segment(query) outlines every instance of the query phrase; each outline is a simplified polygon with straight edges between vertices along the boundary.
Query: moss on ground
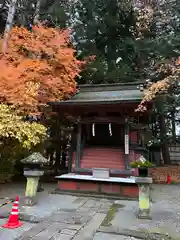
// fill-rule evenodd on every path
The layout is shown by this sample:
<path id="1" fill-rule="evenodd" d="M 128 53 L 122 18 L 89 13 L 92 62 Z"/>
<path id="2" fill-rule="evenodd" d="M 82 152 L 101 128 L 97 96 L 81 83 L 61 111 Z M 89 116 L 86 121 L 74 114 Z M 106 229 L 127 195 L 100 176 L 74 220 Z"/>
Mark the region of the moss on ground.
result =
<path id="1" fill-rule="evenodd" d="M 126 206 L 121 204 L 114 204 L 116 203 L 112 204 L 112 205 L 107 213 L 107 214 L 102 223 L 101 226 L 107 227 L 112 225 L 111 222 L 114 218 L 116 213 L 118 212 L 119 208 L 123 208 Z"/>
<path id="2" fill-rule="evenodd" d="M 180 240 L 180 237 L 170 236 L 165 230 L 163 231 L 164 230 L 157 228 L 159 229 L 152 229 L 152 228 L 148 230 L 149 229 L 143 229 L 139 228 L 141 229 L 136 230 L 136 233 L 141 232 L 141 233 L 145 233 L 147 235 L 146 239 L 149 240 L 155 240 L 153 239 L 160 240 Z"/>

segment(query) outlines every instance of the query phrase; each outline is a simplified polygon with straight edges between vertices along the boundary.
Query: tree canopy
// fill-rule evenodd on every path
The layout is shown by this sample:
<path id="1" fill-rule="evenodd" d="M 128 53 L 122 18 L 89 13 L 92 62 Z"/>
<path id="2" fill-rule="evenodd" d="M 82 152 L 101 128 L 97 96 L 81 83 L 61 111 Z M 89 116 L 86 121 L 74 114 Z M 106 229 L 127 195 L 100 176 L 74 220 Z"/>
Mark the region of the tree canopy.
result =
<path id="1" fill-rule="evenodd" d="M 21 145 L 24 148 L 30 149 L 40 143 L 45 139 L 47 130 L 46 127 L 39 123 L 35 122 L 30 123 L 23 118 L 23 116 L 20 116 L 17 110 L 12 106 L 8 106 L 4 104 L 0 104 L 0 139 L 1 141 L 5 141 L 5 139 L 14 140 L 12 141 L 17 140 Z"/>
<path id="2" fill-rule="evenodd" d="M 128 82 L 144 80 L 146 87 L 144 93 L 144 97 L 137 111 L 146 111 L 146 107 L 147 103 L 158 99 L 155 112 L 157 116 L 156 123 L 158 122 L 160 126 L 165 125 L 165 119 L 171 115 L 172 105 L 172 99 L 165 102 L 162 97 L 166 92 L 170 95 L 174 94 L 178 88 L 179 74 L 180 38 L 179 34 L 180 26 L 179 1 L 157 1 L 155 5 L 153 1 L 137 1 L 125 0 L 121 1 L 113 0 L 95 0 L 91 1 L 85 0 L 73 1 L 55 0 L 48 0 L 42 1 L 36 0 L 30 1 L 23 0 L 18 2 L 14 22 L 15 27 L 10 31 L 9 44 L 6 52 L 0 55 L 0 61 L 2 68 L 0 75 L 0 98 L 3 103 L 14 104 L 27 112 L 37 112 L 49 101 L 60 100 L 68 98 L 76 93 L 76 80 L 80 83 L 97 83 Z M 46 23 L 46 27 L 42 26 L 36 26 L 29 32 L 30 27 L 34 20 L 38 11 L 38 18 Z M 93 61 L 84 69 L 83 67 L 85 63 L 83 59 L 91 55 L 96 56 L 95 61 Z M 166 129 L 160 127 L 163 134 L 162 140 L 166 138 Z M 57 29 L 57 27 L 70 28 L 72 32 Z M 83 70 L 80 78 L 78 73 Z M 169 148 L 164 145 L 164 150 Z M 160 104 L 164 107 L 159 108 Z"/>
<path id="3" fill-rule="evenodd" d="M 4 103 L 13 104 L 23 108 L 28 111 L 34 112 L 39 110 L 40 107 L 46 104 L 50 101 L 60 100 L 68 98 L 76 93 L 76 84 L 75 79 L 79 74 L 85 62 L 77 60 L 75 56 L 75 51 L 70 43 L 69 32 L 68 30 L 60 30 L 56 28 L 49 28 L 41 26 L 34 26 L 31 31 L 30 31 L 23 27 L 13 27 L 9 35 L 8 46 L 6 52 L 0 54 L 0 63 L 1 67 L 0 76 L 0 98 Z"/>

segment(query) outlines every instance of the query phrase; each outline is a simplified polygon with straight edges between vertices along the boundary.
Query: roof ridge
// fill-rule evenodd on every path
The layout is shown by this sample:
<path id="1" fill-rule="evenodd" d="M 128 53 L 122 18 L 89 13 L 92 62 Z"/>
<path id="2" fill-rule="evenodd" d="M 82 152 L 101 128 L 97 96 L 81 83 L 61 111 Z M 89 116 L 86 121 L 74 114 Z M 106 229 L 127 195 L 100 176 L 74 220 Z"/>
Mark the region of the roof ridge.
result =
<path id="1" fill-rule="evenodd" d="M 144 83 L 144 81 L 138 81 L 136 82 L 131 82 L 125 83 L 127 82 L 123 83 L 116 83 L 100 84 L 79 84 L 78 87 L 83 88 L 91 87 L 93 88 L 102 87 L 106 87 L 110 86 L 108 87 L 119 86 L 136 86 L 140 84 Z"/>

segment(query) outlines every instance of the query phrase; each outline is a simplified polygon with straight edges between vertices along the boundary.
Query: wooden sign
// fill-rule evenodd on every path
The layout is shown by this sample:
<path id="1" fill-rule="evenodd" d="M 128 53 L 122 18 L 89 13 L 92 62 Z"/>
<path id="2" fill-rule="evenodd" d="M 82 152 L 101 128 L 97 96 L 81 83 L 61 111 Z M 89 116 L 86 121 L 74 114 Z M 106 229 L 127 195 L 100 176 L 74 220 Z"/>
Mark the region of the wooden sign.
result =
<path id="1" fill-rule="evenodd" d="M 127 133 L 125 136 L 125 154 L 129 154 L 129 135 Z"/>

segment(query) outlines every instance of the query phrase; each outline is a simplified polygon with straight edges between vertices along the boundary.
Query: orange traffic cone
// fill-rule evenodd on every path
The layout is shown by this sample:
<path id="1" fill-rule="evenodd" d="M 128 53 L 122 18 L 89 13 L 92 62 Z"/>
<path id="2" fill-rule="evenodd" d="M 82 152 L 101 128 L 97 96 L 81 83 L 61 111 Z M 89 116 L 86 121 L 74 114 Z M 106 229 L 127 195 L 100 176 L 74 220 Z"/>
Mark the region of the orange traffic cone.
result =
<path id="1" fill-rule="evenodd" d="M 12 229 L 17 228 L 23 225 L 23 223 L 19 221 L 19 198 L 17 195 L 16 198 L 13 204 L 11 213 L 7 223 L 2 226 L 4 228 Z"/>
<path id="2" fill-rule="evenodd" d="M 171 184 L 172 181 L 171 176 L 168 175 L 167 178 L 167 184 Z"/>

